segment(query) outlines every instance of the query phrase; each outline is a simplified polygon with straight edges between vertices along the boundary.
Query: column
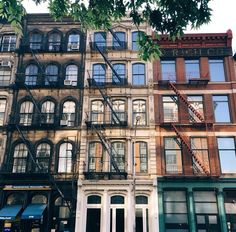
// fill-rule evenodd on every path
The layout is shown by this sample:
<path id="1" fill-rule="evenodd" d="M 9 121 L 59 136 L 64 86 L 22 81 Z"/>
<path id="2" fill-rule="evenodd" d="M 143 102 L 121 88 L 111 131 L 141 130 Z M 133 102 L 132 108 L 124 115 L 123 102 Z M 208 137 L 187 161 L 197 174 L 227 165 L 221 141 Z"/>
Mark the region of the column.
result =
<path id="1" fill-rule="evenodd" d="M 198 230 L 196 230 L 195 213 L 194 206 L 193 193 L 191 188 L 188 188 L 187 197 L 187 202 L 188 214 L 189 224 L 190 230 L 191 232 L 195 232 Z"/>
<path id="2" fill-rule="evenodd" d="M 226 214 L 225 213 L 224 200 L 223 189 L 218 189 L 217 196 L 217 200 L 219 213 L 219 217 L 220 221 L 221 229 L 222 232 L 226 232 L 228 231 L 227 228 Z"/>
<path id="3" fill-rule="evenodd" d="M 158 204 L 159 220 L 159 232 L 165 231 L 164 213 L 163 198 L 163 189 L 158 189 Z"/>

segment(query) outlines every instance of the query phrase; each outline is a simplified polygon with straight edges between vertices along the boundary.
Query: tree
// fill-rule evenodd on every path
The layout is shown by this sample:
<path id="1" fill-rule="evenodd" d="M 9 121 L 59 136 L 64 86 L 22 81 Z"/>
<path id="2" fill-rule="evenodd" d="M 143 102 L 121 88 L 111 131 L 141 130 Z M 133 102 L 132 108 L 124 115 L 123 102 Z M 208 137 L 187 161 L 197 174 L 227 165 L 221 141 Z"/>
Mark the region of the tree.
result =
<path id="1" fill-rule="evenodd" d="M 158 44 L 156 42 L 159 38 L 159 34 L 167 34 L 173 40 L 182 36 L 184 31 L 188 25 L 193 28 L 198 28 L 203 24 L 210 22 L 211 10 L 208 3 L 212 0 L 32 0 L 37 4 L 44 2 L 49 2 L 49 10 L 52 16 L 55 20 L 59 20 L 66 16 L 71 16 L 73 19 L 81 22 L 84 28 L 102 29 L 107 29 L 111 27 L 113 21 L 118 21 L 127 16 L 131 18 L 138 31 L 138 29 L 140 24 L 147 21 L 153 29 L 156 36 L 155 41 L 149 36 L 144 33 L 139 34 L 140 55 L 143 60 L 147 60 L 153 58 L 159 58 L 161 54 Z M 22 0 L 0 0 L 0 19 L 7 19 L 15 28 L 21 28 L 21 21 L 25 14 L 25 11 L 22 5 Z"/>

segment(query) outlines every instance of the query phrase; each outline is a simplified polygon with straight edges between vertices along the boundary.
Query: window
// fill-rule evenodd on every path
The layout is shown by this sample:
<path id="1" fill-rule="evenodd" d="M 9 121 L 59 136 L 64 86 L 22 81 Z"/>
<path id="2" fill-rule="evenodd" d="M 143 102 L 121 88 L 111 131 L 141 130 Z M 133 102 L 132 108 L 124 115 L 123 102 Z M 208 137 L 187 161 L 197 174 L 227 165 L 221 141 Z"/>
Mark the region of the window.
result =
<path id="1" fill-rule="evenodd" d="M 93 124 L 103 124 L 104 120 L 104 107 L 103 102 L 99 100 L 94 100 L 96 101 L 92 101 L 91 114 L 91 120 Z"/>
<path id="2" fill-rule="evenodd" d="M 12 194 L 11 194 L 7 197 L 6 204 L 9 205 L 23 205 L 24 203 L 25 198 L 23 193 L 14 193 Z"/>
<path id="3" fill-rule="evenodd" d="M 11 70 L 8 70 L 0 69 L 0 86 L 8 86 L 10 84 L 11 74 Z"/>
<path id="4" fill-rule="evenodd" d="M 235 231 L 236 231 L 236 209 L 235 205 L 236 199 L 236 194 L 235 190 L 225 190 L 223 196 L 224 194 L 224 201 L 226 216 L 227 223 L 227 227 L 231 229 L 232 232 Z M 228 231 L 230 232 L 230 230 Z"/>
<path id="5" fill-rule="evenodd" d="M 112 102 L 112 106 L 114 107 L 112 107 L 116 115 L 117 116 L 112 115 L 112 123 L 114 123 L 118 124 L 120 122 L 123 123 L 127 122 L 125 108 L 125 101 L 123 100 L 115 100 L 113 101 Z M 119 121 L 118 123 L 118 118 L 119 120 Z"/>
<path id="6" fill-rule="evenodd" d="M 126 37 L 125 32 L 114 32 L 115 36 L 113 36 L 113 48 L 118 50 L 120 49 L 124 49 L 126 48 L 125 35 Z"/>
<path id="7" fill-rule="evenodd" d="M 30 101 L 23 101 L 25 102 L 21 103 L 20 108 L 20 122 L 19 122 L 21 125 L 28 126 L 32 124 L 33 116 L 34 106 L 32 102 Z"/>
<path id="8" fill-rule="evenodd" d="M 31 200 L 31 203 L 34 204 L 47 204 L 47 197 L 43 195 L 41 195 L 37 194 L 39 195 L 34 195 Z"/>
<path id="9" fill-rule="evenodd" d="M 227 123 L 231 121 L 230 118 L 229 106 L 228 101 L 228 96 L 223 95 L 215 96 L 217 95 L 213 96 L 213 102 L 214 112 L 215 122 L 219 122 L 223 123 L 225 122 Z"/>
<path id="10" fill-rule="evenodd" d="M 54 32 L 50 34 L 48 38 L 48 50 L 51 51 L 60 51 L 61 45 L 61 37 L 59 33 L 55 32 Z"/>
<path id="11" fill-rule="evenodd" d="M 106 78 L 106 65 L 104 64 L 94 64 L 93 67 L 93 74 L 92 72 L 93 80 L 99 85 L 104 85 Z"/>
<path id="12" fill-rule="evenodd" d="M 132 65 L 132 81 L 133 85 L 145 85 L 146 82 L 145 77 L 145 65 L 140 63 L 137 63 Z"/>
<path id="13" fill-rule="evenodd" d="M 103 148 L 101 143 L 99 142 L 91 142 L 89 145 L 89 164 L 88 166 L 89 172 L 103 172 L 103 166 L 105 166 L 105 162 L 103 156 Z"/>
<path id="14" fill-rule="evenodd" d="M 187 98 L 188 102 L 197 112 L 198 113 L 200 114 L 202 118 L 204 118 L 203 101 L 203 100 L 202 96 L 188 96 Z M 201 122 L 201 120 L 195 115 L 197 114 L 194 114 L 192 110 L 189 109 L 189 118 L 190 122 Z"/>
<path id="15" fill-rule="evenodd" d="M 37 50 L 41 50 L 42 48 L 42 35 L 40 33 L 34 32 L 36 33 L 32 33 L 30 36 L 30 49 Z"/>
<path id="16" fill-rule="evenodd" d="M 87 201 L 88 204 L 101 204 L 101 197 L 96 195 L 90 195 L 92 196 L 88 196 Z"/>
<path id="17" fill-rule="evenodd" d="M 0 126 L 3 126 L 5 121 L 5 117 L 6 105 L 6 99 L 0 99 Z"/>
<path id="18" fill-rule="evenodd" d="M 181 143 L 179 139 L 178 138 L 174 138 L 169 137 L 165 138 L 164 139 L 165 157 L 166 169 L 166 173 L 169 174 L 177 173 L 182 173 L 182 157 L 180 145 Z"/>
<path id="19" fill-rule="evenodd" d="M 106 32 L 95 32 L 94 34 L 94 38 L 95 48 L 97 47 L 95 46 L 99 47 L 99 49 L 105 50 L 106 48 Z"/>
<path id="20" fill-rule="evenodd" d="M 41 123 L 46 124 L 52 124 L 54 123 L 55 109 L 55 103 L 51 101 L 46 101 L 42 104 L 41 113 Z"/>
<path id="21" fill-rule="evenodd" d="M 75 86 L 77 85 L 78 71 L 78 67 L 75 65 L 68 65 L 66 68 L 66 75 L 65 80 L 67 80 L 71 82 L 71 85 Z"/>
<path id="22" fill-rule="evenodd" d="M 173 61 L 161 61 L 161 76 L 162 80 L 166 80 L 174 82 L 176 81 L 176 68 L 175 61 L 171 60 Z"/>
<path id="23" fill-rule="evenodd" d="M 133 101 L 133 125 L 145 125 L 147 124 L 146 113 L 146 101 L 144 100 L 137 100 Z"/>
<path id="24" fill-rule="evenodd" d="M 117 63 L 118 64 L 113 64 L 113 67 L 116 73 L 117 75 L 118 73 L 119 79 L 117 77 L 114 72 L 113 74 L 112 72 L 112 83 L 121 84 L 125 84 L 126 78 L 126 66 L 125 64 Z"/>
<path id="25" fill-rule="evenodd" d="M 218 210 L 216 196 L 215 192 L 211 191 L 194 191 L 193 193 L 195 210 L 197 231 L 220 231 L 219 229 L 220 227 Z"/>
<path id="26" fill-rule="evenodd" d="M 116 195 L 111 197 L 111 203 L 110 201 L 111 206 L 110 211 L 110 232 L 124 232 L 125 230 L 125 213 L 124 208 L 125 200 L 123 196 Z"/>
<path id="27" fill-rule="evenodd" d="M 71 143 L 65 142 L 61 144 L 59 148 L 59 152 L 58 169 L 58 173 L 68 173 L 72 172 L 72 153 L 73 147 Z"/>
<path id="28" fill-rule="evenodd" d="M 121 172 L 124 172 L 125 170 L 125 143 L 123 142 L 112 142 L 111 151 L 113 158 L 114 161 L 118 167 Z M 115 170 L 113 166 L 111 161 L 110 160 L 111 164 L 111 168 L 113 172 Z"/>
<path id="29" fill-rule="evenodd" d="M 73 33 L 69 35 L 68 40 L 67 50 L 70 51 L 79 50 L 80 44 L 80 35 L 77 33 Z"/>
<path id="30" fill-rule="evenodd" d="M 49 144 L 47 143 L 42 143 L 38 145 L 36 151 L 36 163 L 39 165 L 36 165 L 36 172 L 40 172 L 47 173 L 49 171 L 50 163 L 50 158 L 51 148 Z"/>
<path id="31" fill-rule="evenodd" d="M 162 100 L 163 100 L 163 111 L 164 122 L 178 122 L 178 100 L 177 96 L 163 96 Z"/>
<path id="32" fill-rule="evenodd" d="M 212 82 L 223 82 L 225 81 L 224 64 L 223 60 L 209 60 L 210 76 Z"/>
<path id="33" fill-rule="evenodd" d="M 209 159 L 208 155 L 208 151 L 207 138 L 201 137 L 192 137 L 191 140 L 191 148 L 193 152 L 197 158 L 205 168 L 208 172 L 210 172 Z M 199 166 L 198 161 L 197 163 L 194 157 L 192 157 L 193 165 L 193 169 L 194 173 L 204 173 L 203 169 Z"/>
<path id="34" fill-rule="evenodd" d="M 186 80 L 188 80 L 192 78 L 200 78 L 199 62 L 199 60 L 185 60 L 185 72 Z"/>
<path id="35" fill-rule="evenodd" d="M 5 52 L 14 51 L 16 47 L 16 35 L 4 35 L 2 39 L 1 47 L 1 51 Z"/>
<path id="36" fill-rule="evenodd" d="M 174 191 L 164 191 L 164 210 L 165 226 L 166 232 L 187 232 L 189 231 L 188 218 L 188 212 L 187 208 L 186 195 L 185 191 L 182 191 L 176 190 Z"/>
<path id="37" fill-rule="evenodd" d="M 46 67 L 45 74 L 45 85 L 55 85 L 58 81 L 58 66 L 56 65 L 49 65 Z"/>
<path id="38" fill-rule="evenodd" d="M 135 169 L 137 173 L 146 173 L 147 171 L 147 164 L 148 160 L 147 149 L 147 143 L 145 142 L 136 142 L 135 145 L 134 149 L 135 163 Z"/>
<path id="39" fill-rule="evenodd" d="M 139 35 L 140 32 L 136 31 L 137 32 L 132 32 L 132 50 L 136 51 L 139 50 L 139 46 L 138 41 L 139 37 L 138 39 Z"/>
<path id="40" fill-rule="evenodd" d="M 38 67 L 36 65 L 30 64 L 32 65 L 28 65 L 26 68 L 25 75 L 25 84 L 28 85 L 34 86 L 37 85 L 38 71 Z"/>
<path id="41" fill-rule="evenodd" d="M 236 173 L 236 154 L 235 141 L 233 137 L 220 137 L 222 138 L 217 138 L 218 148 L 219 155 L 220 159 L 221 171 L 223 173 Z"/>
<path id="42" fill-rule="evenodd" d="M 18 144 L 17 144 L 14 149 L 13 160 L 13 167 L 12 172 L 15 173 L 22 173 L 26 172 L 27 166 L 27 161 L 28 151 L 26 145 L 22 143 Z"/>
<path id="43" fill-rule="evenodd" d="M 62 120 L 64 124 L 65 122 L 67 126 L 75 126 L 75 123 L 76 119 L 75 117 L 76 113 L 75 115 L 76 109 L 76 105 L 74 101 L 65 101 L 63 105 Z M 61 124 L 62 126 L 62 123 Z"/>

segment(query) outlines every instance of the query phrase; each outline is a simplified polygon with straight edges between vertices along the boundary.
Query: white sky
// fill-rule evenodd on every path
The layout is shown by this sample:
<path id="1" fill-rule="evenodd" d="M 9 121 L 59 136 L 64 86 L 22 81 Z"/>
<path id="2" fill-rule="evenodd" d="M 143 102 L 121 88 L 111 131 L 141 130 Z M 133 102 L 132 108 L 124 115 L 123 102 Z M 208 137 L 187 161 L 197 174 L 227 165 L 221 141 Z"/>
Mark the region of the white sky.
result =
<path id="1" fill-rule="evenodd" d="M 223 33 L 230 29 L 232 30 L 234 36 L 232 45 L 234 54 L 236 51 L 236 22 L 235 5 L 236 1 L 234 0 L 211 0 L 210 5 L 213 11 L 212 12 L 211 22 L 207 25 L 203 25 L 198 31 L 188 31 L 190 30 L 186 31 L 190 33 L 200 33 L 202 32 L 207 33 Z M 41 4 L 37 6 L 35 4 L 32 0 L 23 0 L 23 4 L 26 9 L 28 13 L 44 13 L 48 12 L 46 4 Z"/>

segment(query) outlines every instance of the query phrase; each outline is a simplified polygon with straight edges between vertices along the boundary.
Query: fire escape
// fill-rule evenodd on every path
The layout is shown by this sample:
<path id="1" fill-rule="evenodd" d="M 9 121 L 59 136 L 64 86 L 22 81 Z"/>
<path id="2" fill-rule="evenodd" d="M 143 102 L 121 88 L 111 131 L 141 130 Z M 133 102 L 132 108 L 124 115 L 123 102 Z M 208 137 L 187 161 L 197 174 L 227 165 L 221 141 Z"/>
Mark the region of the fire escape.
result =
<path id="1" fill-rule="evenodd" d="M 106 75 L 103 78 L 102 82 L 88 72 L 88 82 L 90 90 L 98 90 L 103 100 L 103 104 L 106 108 L 105 115 L 103 111 L 103 120 L 98 120 L 93 118 L 92 112 L 87 113 L 87 119 L 86 121 L 87 129 L 96 134 L 98 138 L 101 143 L 103 148 L 107 153 L 109 157 L 110 163 L 108 170 L 89 170 L 84 172 L 85 178 L 87 179 L 102 178 L 106 179 L 106 178 L 110 179 L 114 178 L 125 179 L 127 178 L 127 173 L 124 167 L 122 169 L 117 161 L 120 160 L 117 158 L 118 154 L 112 145 L 110 138 L 106 134 L 106 128 L 123 128 L 127 126 L 127 116 L 126 112 L 119 112 L 114 109 L 113 103 L 111 97 L 107 93 L 107 87 L 114 87 L 112 88 L 121 87 L 127 85 L 127 78 L 121 78 L 118 72 L 116 71 L 111 62 L 108 58 L 107 52 L 110 50 L 122 50 L 126 49 L 126 42 L 120 40 L 112 29 L 109 29 L 109 31 L 113 37 L 114 41 L 116 42 L 116 46 L 113 45 L 109 46 L 105 40 L 105 44 L 100 45 L 99 41 L 90 42 L 90 47 L 92 52 L 98 52 L 102 57 L 106 64 L 110 69 L 112 74 L 112 78 L 108 79 Z"/>
<path id="2" fill-rule="evenodd" d="M 192 160 L 192 167 L 194 175 L 209 176 L 210 174 L 210 170 L 209 166 L 205 164 L 203 159 L 197 150 L 197 148 L 192 144 L 188 141 L 188 137 L 185 134 L 181 129 L 181 125 L 176 122 L 169 122 L 171 123 L 167 123 L 174 131 L 181 142 L 180 142 L 176 139 L 176 143 L 178 144 L 180 148 L 185 147 L 189 155 L 191 156 Z M 192 126 L 198 126 L 202 127 L 206 129 L 206 131 L 208 130 L 208 126 L 211 126 L 211 123 L 205 121 L 203 115 L 196 110 L 181 93 L 176 87 L 174 83 L 170 81 L 159 81 L 159 85 L 165 86 L 172 90 L 176 95 L 178 97 L 171 97 L 172 101 L 178 104 L 178 98 L 189 110 L 189 117 L 192 124 Z M 189 80 L 189 84 L 196 85 L 200 85 L 204 84 L 204 85 L 208 83 L 208 81 L 204 80 L 203 81 L 203 82 L 193 79 L 195 80 Z"/>

